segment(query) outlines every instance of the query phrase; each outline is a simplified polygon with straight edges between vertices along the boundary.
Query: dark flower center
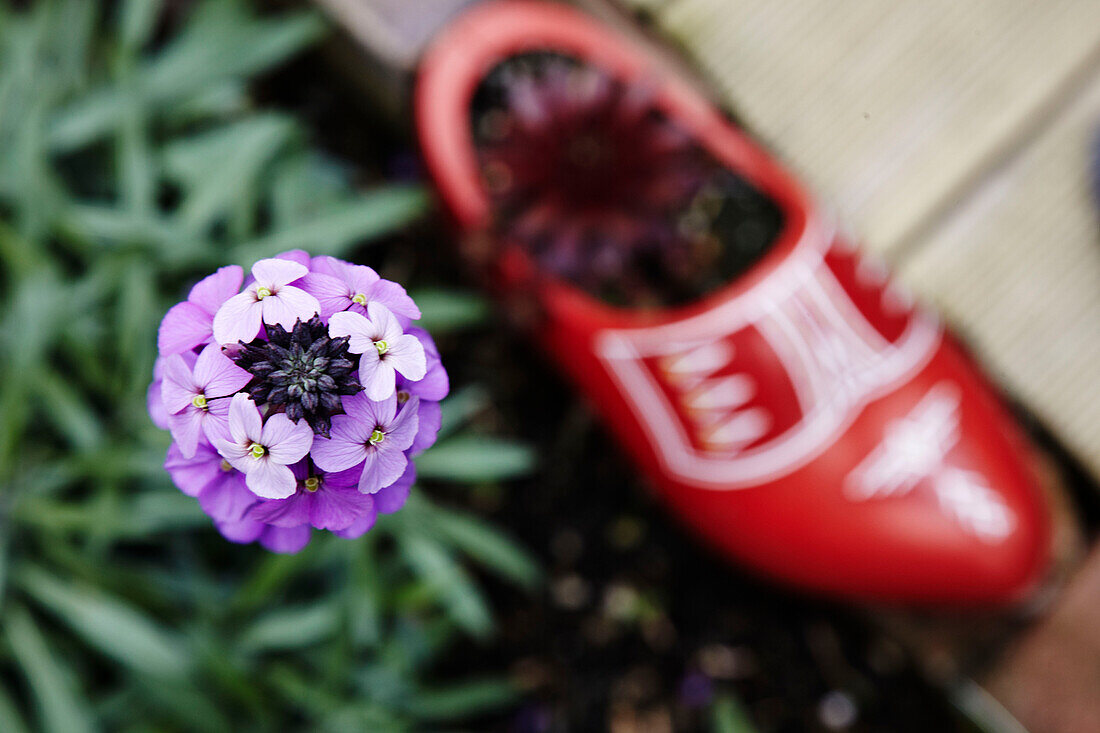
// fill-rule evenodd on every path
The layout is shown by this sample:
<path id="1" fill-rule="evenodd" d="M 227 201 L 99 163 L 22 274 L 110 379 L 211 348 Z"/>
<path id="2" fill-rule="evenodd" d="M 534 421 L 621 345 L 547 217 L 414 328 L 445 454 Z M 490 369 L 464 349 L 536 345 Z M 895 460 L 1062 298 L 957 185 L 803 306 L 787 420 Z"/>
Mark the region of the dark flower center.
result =
<path id="1" fill-rule="evenodd" d="M 245 389 L 256 402 L 282 408 L 288 417 L 296 422 L 304 418 L 316 432 L 328 438 L 332 415 L 341 412 L 341 396 L 354 395 L 362 389 L 356 377 L 357 356 L 348 352 L 348 337 L 332 338 L 318 316 L 306 322 L 298 321 L 290 332 L 278 325 L 267 326 L 268 341 L 256 340 L 248 344 L 241 343 L 241 350 L 234 359 L 237 365 L 254 376 Z"/>

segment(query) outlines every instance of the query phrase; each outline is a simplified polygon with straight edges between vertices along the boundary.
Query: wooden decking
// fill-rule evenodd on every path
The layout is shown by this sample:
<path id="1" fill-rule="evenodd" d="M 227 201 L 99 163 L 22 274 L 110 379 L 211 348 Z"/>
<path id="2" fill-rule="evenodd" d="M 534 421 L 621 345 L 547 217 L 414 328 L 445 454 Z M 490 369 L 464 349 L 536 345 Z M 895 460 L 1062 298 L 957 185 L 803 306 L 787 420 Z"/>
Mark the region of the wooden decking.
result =
<path id="1" fill-rule="evenodd" d="M 711 78 L 742 119 L 812 185 L 869 246 L 892 259 L 906 281 L 940 308 L 975 348 L 996 378 L 1044 421 L 1096 476 L 1100 473 L 1100 215 L 1088 183 L 1090 148 L 1100 130 L 1100 3 L 1095 0 L 912 0 L 838 3 L 825 0 L 627 0 L 653 17 L 659 30 L 675 38 Z"/>

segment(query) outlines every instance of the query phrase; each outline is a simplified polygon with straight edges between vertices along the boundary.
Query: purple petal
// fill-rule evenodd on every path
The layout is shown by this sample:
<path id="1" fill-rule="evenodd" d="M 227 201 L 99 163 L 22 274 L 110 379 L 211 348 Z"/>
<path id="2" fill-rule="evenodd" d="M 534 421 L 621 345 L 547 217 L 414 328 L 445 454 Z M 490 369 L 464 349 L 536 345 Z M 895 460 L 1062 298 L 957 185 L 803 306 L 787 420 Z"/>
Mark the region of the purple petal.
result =
<path id="1" fill-rule="evenodd" d="M 342 281 L 332 276 L 312 272 L 301 279 L 299 284 L 303 290 L 317 299 L 320 307 L 320 313 L 323 318 L 328 318 L 338 312 L 345 310 L 351 303 L 348 286 Z"/>
<path id="2" fill-rule="evenodd" d="M 257 261 L 250 270 L 258 285 L 273 290 L 278 289 L 308 274 L 308 267 L 304 264 L 286 259 L 269 258 Z"/>
<path id="3" fill-rule="evenodd" d="M 342 274 L 344 280 L 354 294 L 362 294 L 369 297 L 380 281 L 380 277 L 375 270 L 367 266 L 344 263 Z"/>
<path id="4" fill-rule="evenodd" d="M 195 456 L 200 437 L 203 437 L 202 424 L 203 412 L 197 408 L 190 406 L 180 413 L 169 416 L 169 428 L 172 436 L 178 445 L 183 456 L 189 458 Z"/>
<path id="5" fill-rule="evenodd" d="M 235 344 L 239 341 L 248 342 L 252 341 L 260 331 L 263 310 L 262 301 L 257 300 L 255 292 L 247 289 L 245 292 L 231 297 L 217 311 L 213 320 L 213 333 L 215 341 L 222 345 Z"/>
<path id="6" fill-rule="evenodd" d="M 373 408 L 377 423 L 386 427 L 388 433 L 388 426 L 392 423 L 397 412 L 398 404 L 396 394 L 374 403 Z"/>
<path id="7" fill-rule="evenodd" d="M 354 395 L 346 397 L 342 400 L 342 406 L 346 414 L 356 422 L 365 426 L 369 423 L 370 427 L 360 434 L 364 440 L 368 436 L 376 423 L 384 423 L 379 417 L 377 404 L 371 400 L 363 393 L 359 392 Z M 340 420 L 339 416 L 335 420 Z"/>
<path id="8" fill-rule="evenodd" d="M 241 443 L 231 440 L 220 439 L 215 440 L 213 444 L 219 453 L 228 463 L 239 471 L 247 473 L 252 468 L 252 464 L 257 460 L 251 454 L 247 447 L 248 443 Z"/>
<path id="9" fill-rule="evenodd" d="M 299 264 L 308 268 L 310 265 L 310 257 L 309 253 L 301 249 L 295 249 L 276 254 L 275 259 L 288 260 Z"/>
<path id="10" fill-rule="evenodd" d="M 384 444 L 388 444 L 388 448 L 403 451 L 411 446 L 418 430 L 419 420 L 419 397 L 411 397 L 394 419 L 386 425 L 385 431 L 386 435 Z"/>
<path id="11" fill-rule="evenodd" d="M 368 457 L 358 488 L 361 493 L 373 494 L 382 488 L 388 486 L 401 477 L 409 463 L 404 453 L 395 448 L 386 449 L 387 442 L 382 442 L 371 452 L 374 457 L 373 461 Z"/>
<path id="12" fill-rule="evenodd" d="M 292 528 L 275 527 L 267 525 L 259 538 L 260 544 L 270 551 L 278 553 L 291 554 L 298 552 L 309 543 L 311 532 L 309 525 Z"/>
<path id="13" fill-rule="evenodd" d="M 188 351 L 210 340 L 212 333 L 212 316 L 195 304 L 185 301 L 170 308 L 158 328 L 158 349 L 160 354 L 164 356 Z"/>
<path id="14" fill-rule="evenodd" d="M 332 338 L 349 337 L 348 347 L 351 352 L 359 354 L 368 354 L 373 351 L 377 358 L 377 351 L 374 344 L 372 323 L 364 316 L 350 311 L 333 313 L 329 321 L 329 334 Z"/>
<path id="15" fill-rule="evenodd" d="M 241 444 L 249 442 L 260 442 L 262 431 L 262 419 L 257 407 L 248 394 L 244 393 L 239 393 L 233 396 L 229 410 L 229 421 L 230 433 L 234 442 Z"/>
<path id="16" fill-rule="evenodd" d="M 379 280 L 373 287 L 369 294 L 370 300 L 381 303 L 396 315 L 416 320 L 422 316 L 421 312 L 413 300 L 402 286 L 395 282 L 387 280 Z"/>
<path id="17" fill-rule="evenodd" d="M 368 495 L 361 494 L 354 488 L 342 489 L 324 485 L 313 497 L 313 501 L 310 506 L 309 521 L 316 529 L 344 530 L 363 516 L 375 514 L 373 499 Z"/>
<path id="18" fill-rule="evenodd" d="M 314 441 L 311 452 L 312 458 L 317 467 L 326 472 L 340 472 L 353 467 L 364 461 L 368 452 L 364 446 L 365 439 L 355 440 L 356 434 L 347 432 L 347 426 L 342 425 L 341 416 L 334 418 L 331 433 L 332 437 L 328 439 L 318 436 Z"/>
<path id="19" fill-rule="evenodd" d="M 210 344 L 203 349 L 196 362 L 194 370 L 194 380 L 196 384 L 202 387 L 207 398 L 222 397 L 235 393 L 244 387 L 251 379 L 251 374 L 237 366 L 227 357 L 223 354 L 220 347 L 214 344 Z"/>
<path id="20" fill-rule="evenodd" d="M 349 264 L 331 256 L 323 255 L 314 257 L 310 261 L 309 266 L 311 273 L 318 273 L 328 275 L 343 280 L 344 278 L 343 271 Z"/>
<path id="21" fill-rule="evenodd" d="M 208 446 L 202 445 L 191 458 L 184 457 L 177 444 L 173 443 L 168 450 L 164 466 L 176 486 L 187 496 L 196 496 L 221 474 L 221 457 Z"/>
<path id="22" fill-rule="evenodd" d="M 163 430 L 169 430 L 168 419 L 168 413 L 164 405 L 161 389 L 162 385 L 162 381 L 158 379 L 153 381 L 150 385 L 147 391 L 147 406 L 148 412 L 152 421 L 155 426 Z"/>
<path id="23" fill-rule="evenodd" d="M 362 470 L 362 466 L 358 464 L 350 468 L 333 472 L 327 472 L 324 476 L 323 480 L 325 486 L 329 488 L 342 489 L 352 488 L 356 487 Z"/>
<path id="24" fill-rule="evenodd" d="M 290 497 L 280 500 L 261 501 L 252 506 L 248 513 L 247 518 L 280 527 L 296 527 L 308 522 L 310 515 L 310 506 L 316 497 L 300 491 Z"/>
<path id="25" fill-rule="evenodd" d="M 284 413 L 277 413 L 269 417 L 262 429 L 260 443 L 266 447 L 271 460 L 282 465 L 287 465 L 297 462 L 309 452 L 314 436 L 312 429 L 304 419 L 295 424 Z"/>
<path id="26" fill-rule="evenodd" d="M 387 341 L 388 348 L 385 359 L 393 368 L 411 381 L 417 381 L 425 377 L 427 366 L 423 344 L 414 336 L 406 334 L 400 336 L 393 341 Z"/>
<path id="27" fill-rule="evenodd" d="M 261 302 L 263 307 L 262 314 L 262 319 L 264 323 L 269 325 L 278 324 L 287 330 L 292 330 L 296 322 L 300 320 L 304 322 L 320 312 L 320 306 L 316 298 L 300 288 L 292 286 L 281 286 L 276 294 L 264 298 Z"/>
<path id="28" fill-rule="evenodd" d="M 377 516 L 377 510 L 373 509 L 360 517 L 352 524 L 345 529 L 339 530 L 335 530 L 334 534 L 345 539 L 356 539 L 364 534 L 374 526 Z"/>
<path id="29" fill-rule="evenodd" d="M 224 471 L 219 468 L 219 475 L 197 495 L 201 509 L 218 522 L 237 522 L 243 520 L 246 511 L 259 500 L 246 486 L 243 474 L 236 470 Z"/>
<path id="30" fill-rule="evenodd" d="M 406 329 L 406 333 L 413 335 L 420 340 L 424 347 L 425 352 L 430 361 L 433 356 L 438 360 L 440 356 L 440 352 L 429 332 L 422 328 L 414 326 Z"/>
<path id="31" fill-rule="evenodd" d="M 361 493 L 368 494 L 372 494 L 378 491 L 381 487 L 378 472 L 375 467 L 378 461 L 378 451 L 375 447 L 365 451 L 365 457 L 362 472 L 356 489 Z"/>
<path id="32" fill-rule="evenodd" d="M 243 269 L 237 265 L 222 266 L 214 273 L 200 281 L 190 290 L 188 300 L 212 317 L 224 302 L 239 292 L 243 281 Z"/>
<path id="33" fill-rule="evenodd" d="M 253 462 L 246 471 L 246 484 L 249 490 L 261 498 L 270 499 L 283 499 L 293 495 L 296 489 L 296 482 L 290 468 L 266 457 Z"/>
<path id="34" fill-rule="evenodd" d="M 161 394 L 164 405 L 169 414 L 174 414 L 191 405 L 194 397 L 200 390 L 196 387 L 194 378 L 191 370 L 186 364 L 181 355 L 177 354 L 165 358 Z"/>
<path id="35" fill-rule="evenodd" d="M 268 526 L 261 523 L 247 520 L 232 522 L 215 522 L 215 526 L 226 539 L 234 543 L 247 544 L 259 539 Z"/>
<path id="36" fill-rule="evenodd" d="M 411 460 L 402 476 L 389 486 L 383 488 L 373 495 L 376 509 L 381 513 L 394 513 L 403 507 L 409 495 L 412 486 L 415 482 L 416 476 L 415 466 Z"/>
<path id="37" fill-rule="evenodd" d="M 449 392 L 449 377 L 439 358 L 427 354 L 427 368 L 425 376 L 416 382 L 403 378 L 398 380 L 398 389 L 402 389 L 425 400 L 439 401 L 446 397 Z"/>
<path id="38" fill-rule="evenodd" d="M 202 418 L 202 429 L 207 441 L 212 445 L 217 445 L 220 440 L 231 440 L 228 419 L 228 412 L 230 404 L 230 400 L 222 398 L 209 402 L 208 407 Z"/>
<path id="39" fill-rule="evenodd" d="M 441 424 L 441 408 L 439 402 L 421 399 L 418 412 L 418 428 L 415 437 L 409 449 L 414 455 L 423 451 L 435 443 Z"/>

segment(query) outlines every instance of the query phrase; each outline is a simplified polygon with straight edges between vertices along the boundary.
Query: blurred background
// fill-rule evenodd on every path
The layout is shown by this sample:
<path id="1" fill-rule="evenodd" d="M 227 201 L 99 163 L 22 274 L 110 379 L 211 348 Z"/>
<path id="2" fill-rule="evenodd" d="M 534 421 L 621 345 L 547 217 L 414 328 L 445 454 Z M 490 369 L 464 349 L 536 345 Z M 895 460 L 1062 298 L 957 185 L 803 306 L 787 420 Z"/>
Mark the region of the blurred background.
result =
<path id="1" fill-rule="evenodd" d="M 993 700 L 964 679 L 934 686 L 907 630 L 918 623 L 803 598 L 753 579 L 717 560 L 671 523 L 570 390 L 465 281 L 417 163 L 397 92 L 417 47 L 378 5 L 349 0 L 272 4 L 239 0 L 0 0 L 0 562 L 0 731 L 499 730 L 528 731 L 1019 731 Z M 1085 0 L 865 3 L 632 0 L 616 9 L 689 59 L 751 130 L 803 176 L 919 293 L 941 307 L 999 380 L 1088 517 L 1100 462 L 1100 239 L 1090 169 L 1100 117 L 1100 5 Z M 319 536 L 298 556 L 227 544 L 160 468 L 168 440 L 144 414 L 158 322 L 195 280 L 222 263 L 247 262 L 296 247 L 362 262 L 411 287 L 453 379 L 440 442 L 418 461 L 420 481 L 408 506 L 356 542 Z"/>

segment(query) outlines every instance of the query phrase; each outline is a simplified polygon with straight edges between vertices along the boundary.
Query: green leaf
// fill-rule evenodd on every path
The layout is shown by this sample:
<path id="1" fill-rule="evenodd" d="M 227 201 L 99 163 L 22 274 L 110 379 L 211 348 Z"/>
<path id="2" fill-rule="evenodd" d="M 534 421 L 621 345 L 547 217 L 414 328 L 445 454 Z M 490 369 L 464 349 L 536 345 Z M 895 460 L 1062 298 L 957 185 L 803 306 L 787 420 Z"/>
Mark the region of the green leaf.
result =
<path id="1" fill-rule="evenodd" d="M 454 721 L 497 710 L 513 703 L 519 698 L 514 686 L 505 680 L 495 679 L 485 679 L 466 682 L 440 689 L 419 689 L 407 705 L 410 713 L 421 720 L 432 721 Z"/>
<path id="2" fill-rule="evenodd" d="M 167 173 L 188 191 L 176 215 L 177 220 L 187 231 L 199 231 L 226 214 L 241 197 L 255 188 L 255 182 L 266 164 L 270 162 L 290 140 L 296 128 L 290 119 L 278 114 L 256 115 L 175 143 L 164 151 L 164 162 Z"/>
<path id="3" fill-rule="evenodd" d="M 437 444 L 416 459 L 418 477 L 445 480 L 470 482 L 503 480 L 527 474 L 533 470 L 536 461 L 534 451 L 528 446 L 485 436 L 463 435 Z"/>
<path id="4" fill-rule="evenodd" d="M 338 628 L 341 616 L 339 607 L 335 600 L 327 600 L 313 605 L 278 609 L 263 616 L 241 634 L 240 643 L 242 649 L 250 653 L 273 650 L 283 650 L 310 647 L 332 636 Z"/>
<path id="5" fill-rule="evenodd" d="M 49 733 L 85 733 L 95 730 L 91 712 L 73 683 L 72 679 L 60 665 L 48 646 L 45 639 L 25 609 L 17 606 L 9 606 L 5 615 L 3 627 L 13 655 L 27 679 L 40 714 L 43 729 Z"/>
<path id="6" fill-rule="evenodd" d="M 30 733 L 26 725 L 15 701 L 4 685 L 0 683 L 0 729 L 6 733 Z"/>
<path id="7" fill-rule="evenodd" d="M 434 288 L 415 292 L 411 295 L 422 311 L 422 319 L 415 324 L 435 334 L 467 328 L 484 323 L 490 311 L 487 300 L 479 295 L 469 292 Z"/>
<path id="8" fill-rule="evenodd" d="M 102 424 L 93 410 L 82 399 L 83 395 L 73 388 L 72 380 L 64 379 L 51 369 L 42 369 L 29 375 L 36 403 L 41 406 L 39 412 L 74 448 L 84 451 L 91 451 L 100 445 L 105 435 Z"/>
<path id="9" fill-rule="evenodd" d="M 239 262 L 247 264 L 283 251 L 299 248 L 304 249 L 315 255 L 344 256 L 354 245 L 385 234 L 404 226 L 424 215 L 428 208 L 429 199 L 422 187 L 390 186 L 372 191 L 312 219 L 308 219 L 236 248 L 232 257 Z"/>
<path id="10" fill-rule="evenodd" d="M 124 603 L 93 588 L 61 581 L 42 570 L 31 566 L 23 566 L 14 573 L 20 585 L 32 598 L 55 614 L 90 645 L 138 673 L 169 679 L 186 677 L 194 664 L 183 642 L 172 633 L 159 627 L 155 622 Z"/>
<path id="11" fill-rule="evenodd" d="M 437 436 L 437 440 L 442 440 L 453 434 L 469 420 L 489 404 L 489 399 L 487 391 L 479 385 L 471 385 L 451 394 L 441 403 L 441 426 Z"/>
<path id="12" fill-rule="evenodd" d="M 491 629 L 492 623 L 488 606 L 466 571 L 456 563 L 439 543 L 414 531 L 405 531 L 397 536 L 403 554 L 421 578 L 440 598 L 452 620 L 459 626 L 474 636 L 485 637 Z"/>
<path id="13" fill-rule="evenodd" d="M 320 36 L 325 27 L 317 15 L 301 14 L 273 20 L 258 20 L 247 15 L 239 2 L 208 2 L 202 3 L 182 32 L 152 61 L 142 66 L 133 84 L 141 91 L 143 103 L 151 107 L 168 107 L 177 102 L 189 103 L 201 91 L 224 82 L 254 73 L 280 62 Z M 68 151 L 81 147 L 113 130 L 124 111 L 125 90 L 106 85 L 73 102 L 53 116 L 47 129 L 47 140 L 54 151 Z"/>
<path id="14" fill-rule="evenodd" d="M 429 511 L 431 526 L 435 528 L 441 538 L 446 539 L 481 564 L 523 587 L 532 588 L 539 582 L 541 575 L 537 562 L 513 541 L 487 523 L 453 510 L 432 506 Z M 425 502 L 414 497 L 409 500 L 428 506 Z"/>

